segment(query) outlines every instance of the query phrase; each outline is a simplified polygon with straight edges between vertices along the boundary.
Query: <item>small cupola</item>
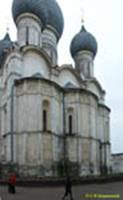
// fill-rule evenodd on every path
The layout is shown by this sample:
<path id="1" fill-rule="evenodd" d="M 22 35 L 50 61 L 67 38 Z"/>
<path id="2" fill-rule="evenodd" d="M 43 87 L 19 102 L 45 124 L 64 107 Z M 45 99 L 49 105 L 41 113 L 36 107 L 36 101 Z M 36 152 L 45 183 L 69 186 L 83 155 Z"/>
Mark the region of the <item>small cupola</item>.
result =
<path id="1" fill-rule="evenodd" d="M 5 57 L 8 52 L 8 51 L 12 46 L 13 43 L 10 38 L 9 33 L 6 33 L 6 34 L 2 40 L 0 40 L 0 64 L 1 64 Z"/>
<path id="2" fill-rule="evenodd" d="M 70 47 L 70 51 L 73 58 L 74 59 L 76 68 L 85 76 L 85 78 L 93 77 L 93 61 L 96 55 L 97 51 L 97 42 L 94 36 L 85 29 L 84 25 L 82 25 L 82 27 L 79 33 L 75 35 L 73 39 L 72 40 Z"/>

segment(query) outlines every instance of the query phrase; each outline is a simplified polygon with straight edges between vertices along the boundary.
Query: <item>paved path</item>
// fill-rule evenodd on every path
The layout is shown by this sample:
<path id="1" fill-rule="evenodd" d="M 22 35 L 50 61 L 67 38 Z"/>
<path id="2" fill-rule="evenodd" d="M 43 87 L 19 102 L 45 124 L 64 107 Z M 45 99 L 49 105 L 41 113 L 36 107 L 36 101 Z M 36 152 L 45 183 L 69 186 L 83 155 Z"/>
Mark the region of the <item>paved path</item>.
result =
<path id="1" fill-rule="evenodd" d="M 105 200 L 112 200 L 118 199 L 123 200 L 123 182 L 114 182 L 116 183 L 94 184 L 88 185 L 74 186 L 73 188 L 73 192 L 74 200 L 89 200 L 93 199 L 100 200 L 100 199 Z M 49 188 L 31 188 L 27 187 L 23 188 L 24 187 L 18 187 L 16 188 L 17 192 L 15 195 L 9 194 L 8 195 L 7 189 L 8 188 L 4 186 L 0 186 L 0 195 L 2 198 L 2 200 L 61 200 L 64 193 L 64 189 L 63 187 Z M 105 194 L 111 195 L 112 194 L 116 196 L 116 194 L 120 196 L 120 198 L 115 198 L 111 197 L 111 198 L 104 197 Z M 102 197 L 104 198 L 95 197 L 94 194 L 100 194 L 104 195 Z M 88 196 L 86 195 L 90 195 L 90 199 Z"/>

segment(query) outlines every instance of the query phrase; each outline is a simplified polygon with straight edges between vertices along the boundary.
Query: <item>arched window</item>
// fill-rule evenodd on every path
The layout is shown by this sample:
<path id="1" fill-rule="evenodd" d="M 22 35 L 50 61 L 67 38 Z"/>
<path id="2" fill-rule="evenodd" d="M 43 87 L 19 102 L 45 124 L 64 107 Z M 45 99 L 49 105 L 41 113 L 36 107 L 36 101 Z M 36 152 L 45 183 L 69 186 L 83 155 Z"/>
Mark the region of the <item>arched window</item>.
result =
<path id="1" fill-rule="evenodd" d="M 68 118 L 68 129 L 70 136 L 72 134 L 73 128 L 73 120 L 72 115 L 69 115 Z"/>
<path id="2" fill-rule="evenodd" d="M 74 121 L 74 109 L 71 107 L 69 107 L 67 111 L 67 132 L 70 136 L 71 135 L 74 133 L 74 123 L 73 125 Z"/>
<path id="3" fill-rule="evenodd" d="M 43 131 L 46 131 L 47 129 L 47 112 L 44 108 L 43 111 L 43 117 L 42 115 L 43 119 Z"/>
<path id="4" fill-rule="evenodd" d="M 26 45 L 29 45 L 29 28 L 30 27 L 26 26 Z"/>
<path id="5" fill-rule="evenodd" d="M 42 106 L 42 127 L 43 131 L 49 131 L 50 129 L 50 105 L 48 101 L 46 100 L 44 100 Z"/>

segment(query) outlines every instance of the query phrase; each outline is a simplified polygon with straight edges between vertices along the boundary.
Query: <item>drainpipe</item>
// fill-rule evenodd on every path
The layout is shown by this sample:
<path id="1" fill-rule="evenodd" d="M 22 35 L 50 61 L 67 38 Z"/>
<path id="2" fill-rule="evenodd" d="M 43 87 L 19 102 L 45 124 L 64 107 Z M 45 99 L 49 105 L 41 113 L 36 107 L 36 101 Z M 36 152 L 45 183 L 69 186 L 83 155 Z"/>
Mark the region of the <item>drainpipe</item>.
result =
<path id="1" fill-rule="evenodd" d="M 11 150 L 11 163 L 14 163 L 14 81 L 11 88 L 11 106 L 10 104 L 11 107 L 10 114 L 11 112 L 10 117 L 10 126 L 11 140 L 11 146 L 10 144 Z"/>
<path id="2" fill-rule="evenodd" d="M 66 121 L 65 108 L 65 99 L 64 90 L 63 92 L 63 141 L 64 155 L 64 166 L 66 176 L 67 174 L 67 157 L 66 144 Z"/>
<path id="3" fill-rule="evenodd" d="M 104 156 L 105 168 L 105 172 L 107 175 L 107 145 L 105 141 L 104 146 Z"/>
<path id="4" fill-rule="evenodd" d="M 101 140 L 99 140 L 99 144 L 100 154 L 100 174 L 102 174 L 102 144 Z"/>

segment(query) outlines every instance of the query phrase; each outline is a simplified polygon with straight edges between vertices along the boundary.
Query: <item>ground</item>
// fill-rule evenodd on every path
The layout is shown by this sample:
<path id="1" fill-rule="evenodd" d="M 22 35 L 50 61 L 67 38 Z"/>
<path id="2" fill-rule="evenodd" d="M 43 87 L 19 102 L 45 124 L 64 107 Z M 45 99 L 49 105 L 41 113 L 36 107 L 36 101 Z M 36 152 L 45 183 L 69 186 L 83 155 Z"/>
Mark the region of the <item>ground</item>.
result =
<path id="1" fill-rule="evenodd" d="M 123 182 L 116 182 L 112 183 L 96 184 L 90 184 L 78 186 L 73 186 L 73 194 L 74 200 L 94 199 L 99 200 L 99 199 L 112 200 L 118 199 L 123 200 Z M 64 193 L 64 187 L 57 187 L 49 188 L 43 187 L 45 188 L 40 188 L 20 187 L 16 187 L 16 189 L 17 193 L 15 195 L 9 194 L 6 186 L 0 186 L 0 195 L 2 198 L 2 200 L 61 200 Z M 96 193 L 96 195 L 101 194 L 100 199 L 99 196 L 95 196 Z M 110 195 L 106 197 L 105 194 Z M 119 197 L 120 195 L 120 199 Z"/>

